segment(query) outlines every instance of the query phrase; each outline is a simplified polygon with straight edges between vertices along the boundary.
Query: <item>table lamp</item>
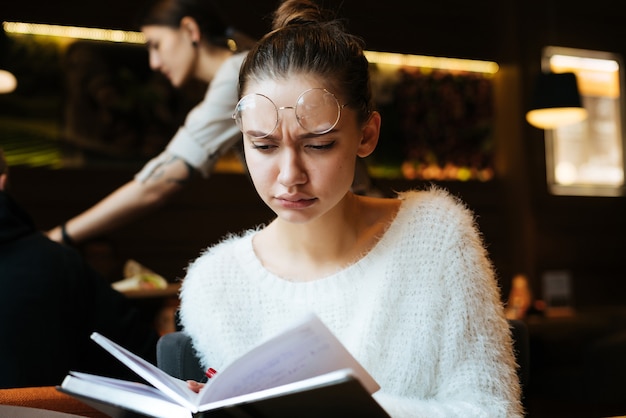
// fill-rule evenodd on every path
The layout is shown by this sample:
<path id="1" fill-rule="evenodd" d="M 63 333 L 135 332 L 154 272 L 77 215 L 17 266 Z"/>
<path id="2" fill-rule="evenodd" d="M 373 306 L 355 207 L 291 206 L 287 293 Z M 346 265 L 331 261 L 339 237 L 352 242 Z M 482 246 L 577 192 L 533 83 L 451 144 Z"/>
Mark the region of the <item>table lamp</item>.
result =
<path id="1" fill-rule="evenodd" d="M 556 73 L 541 73 L 537 79 L 533 96 L 531 110 L 526 114 L 526 118 L 529 123 L 534 126 L 541 129 L 554 129 L 561 126 L 579 122 L 587 118 L 587 111 L 582 105 L 577 83 L 576 75 L 572 72 Z"/>

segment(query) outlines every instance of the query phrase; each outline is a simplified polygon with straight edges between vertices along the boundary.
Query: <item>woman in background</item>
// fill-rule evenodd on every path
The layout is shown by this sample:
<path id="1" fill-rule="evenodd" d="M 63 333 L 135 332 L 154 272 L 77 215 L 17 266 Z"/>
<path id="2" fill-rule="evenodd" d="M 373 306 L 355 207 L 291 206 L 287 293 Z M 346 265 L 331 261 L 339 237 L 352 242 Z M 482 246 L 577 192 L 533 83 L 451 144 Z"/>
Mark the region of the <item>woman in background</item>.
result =
<path id="1" fill-rule="evenodd" d="M 216 161 L 241 139 L 241 134 L 232 120 L 232 110 L 237 102 L 237 76 L 246 52 L 240 51 L 242 42 L 251 42 L 239 33 L 236 37 L 242 41 L 238 43 L 233 40 L 235 32 L 222 16 L 215 0 L 154 0 L 148 5 L 141 21 L 141 30 L 145 36 L 149 54 L 150 67 L 163 73 L 171 82 L 173 86 L 179 88 L 193 78 L 209 84 L 204 98 L 188 115 L 185 121 L 162 153 L 147 163 L 134 178 L 89 209 L 48 232 L 50 239 L 68 244 L 76 244 L 109 232 L 128 223 L 139 216 L 173 198 L 184 186 L 196 172 L 208 178 Z"/>
<path id="2" fill-rule="evenodd" d="M 190 265 L 181 290 L 181 321 L 206 367 L 221 368 L 291 324 L 294 318 L 312 312 L 318 315 L 382 387 L 373 397 L 394 417 L 521 417 L 520 390 L 510 334 L 494 273 L 472 215 L 465 205 L 440 188 L 402 192 L 396 199 L 359 196 L 350 191 L 356 162 L 375 151 L 382 119 L 372 107 L 368 68 L 361 40 L 345 32 L 337 20 L 327 19 L 324 11 L 309 0 L 287 0 L 277 9 L 273 27 L 278 28 L 264 37 L 245 60 L 239 78 L 240 100 L 233 115 L 243 134 L 246 165 L 259 196 L 277 215 L 269 224 L 228 238 L 209 249 Z M 199 385 L 190 381 L 191 388 L 197 390 Z"/>

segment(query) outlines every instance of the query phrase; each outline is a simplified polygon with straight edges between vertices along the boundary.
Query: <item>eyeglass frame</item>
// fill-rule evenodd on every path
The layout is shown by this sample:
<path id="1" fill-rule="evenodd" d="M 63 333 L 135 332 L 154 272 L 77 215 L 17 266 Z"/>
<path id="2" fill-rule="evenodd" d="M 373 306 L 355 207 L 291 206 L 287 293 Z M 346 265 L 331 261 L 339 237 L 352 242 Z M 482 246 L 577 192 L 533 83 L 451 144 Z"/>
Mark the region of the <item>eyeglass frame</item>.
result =
<path id="1" fill-rule="evenodd" d="M 279 114 L 279 110 L 289 109 L 293 109 L 299 126 L 309 133 L 317 135 L 322 135 L 328 133 L 337 126 L 341 117 L 343 108 L 348 106 L 349 102 L 341 105 L 336 95 L 325 88 L 319 87 L 313 87 L 304 91 L 298 96 L 295 106 L 284 106 L 278 107 L 274 101 L 266 95 L 259 93 L 251 93 L 244 96 L 238 101 L 235 107 L 235 110 L 231 117 L 235 120 L 236 124 L 241 132 L 246 135 L 237 119 L 237 114 L 240 113 L 239 106 L 243 100 L 251 96 L 260 96 L 266 98 L 274 107 L 276 111 L 276 123 L 272 130 L 266 134 L 261 136 L 251 136 L 256 139 L 260 139 L 265 138 L 272 134 L 277 128 L 281 120 Z M 334 122 L 328 129 L 318 132 L 312 132 L 303 126 L 297 113 L 298 103 L 303 96 L 314 90 L 321 90 L 326 93 L 331 95 L 337 104 L 337 118 Z"/>

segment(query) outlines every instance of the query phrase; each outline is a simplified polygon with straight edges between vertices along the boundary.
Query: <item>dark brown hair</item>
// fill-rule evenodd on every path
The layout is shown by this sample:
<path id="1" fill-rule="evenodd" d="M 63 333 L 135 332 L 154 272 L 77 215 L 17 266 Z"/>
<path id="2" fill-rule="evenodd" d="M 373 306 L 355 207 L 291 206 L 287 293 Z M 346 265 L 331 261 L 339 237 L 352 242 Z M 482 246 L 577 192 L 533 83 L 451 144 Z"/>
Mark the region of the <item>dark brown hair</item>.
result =
<path id="1" fill-rule="evenodd" d="M 334 93 L 343 97 L 346 103 L 357 110 L 361 122 L 366 120 L 372 108 L 368 63 L 363 53 L 364 43 L 362 39 L 345 31 L 343 23 L 335 17 L 335 14 L 321 8 L 311 0 L 285 0 L 274 13 L 273 30 L 262 38 L 249 54 L 242 67 L 239 80 L 239 92 L 244 92 L 247 82 L 271 79 L 285 79 L 294 74 L 311 74 L 327 80 Z"/>
<path id="2" fill-rule="evenodd" d="M 202 35 L 209 43 L 213 45 L 227 48 L 230 35 L 231 29 L 218 6 L 214 0 L 150 0 L 144 7 L 143 11 L 139 17 L 139 27 L 152 25 L 165 26 L 173 28 L 178 28 L 182 19 L 187 16 L 193 18 L 197 23 L 200 29 Z"/>

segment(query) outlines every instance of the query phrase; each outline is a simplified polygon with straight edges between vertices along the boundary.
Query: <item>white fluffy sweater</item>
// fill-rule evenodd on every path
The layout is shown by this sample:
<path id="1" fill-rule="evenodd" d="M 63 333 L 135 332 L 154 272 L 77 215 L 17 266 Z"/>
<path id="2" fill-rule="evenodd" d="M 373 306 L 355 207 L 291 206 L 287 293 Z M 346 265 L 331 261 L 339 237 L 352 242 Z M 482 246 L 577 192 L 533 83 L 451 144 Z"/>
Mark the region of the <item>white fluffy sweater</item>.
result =
<path id="1" fill-rule="evenodd" d="M 374 396 L 392 417 L 428 418 L 445 417 L 521 417 L 522 412 L 511 339 L 493 270 L 471 212 L 459 201 L 441 189 L 401 193 L 402 204 L 398 214 L 376 246 L 360 260 L 331 276 L 311 282 L 291 282 L 275 276 L 263 267 L 253 251 L 252 238 L 256 231 L 251 229 L 240 236 L 232 236 L 210 248 L 190 265 L 181 290 L 181 317 L 184 328 L 191 336 L 204 365 L 218 370 L 258 344 L 292 324 L 295 317 L 314 311 L 382 387 Z"/>

